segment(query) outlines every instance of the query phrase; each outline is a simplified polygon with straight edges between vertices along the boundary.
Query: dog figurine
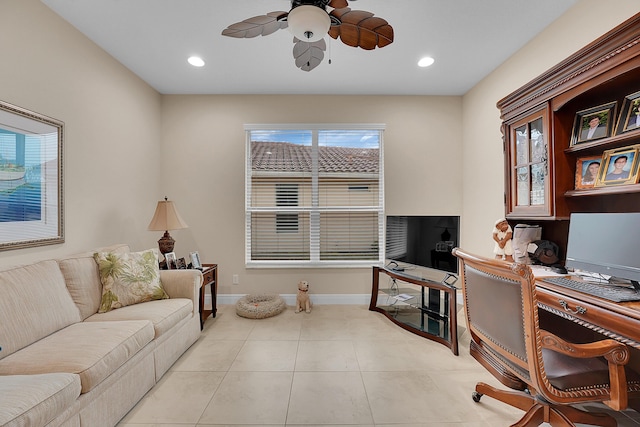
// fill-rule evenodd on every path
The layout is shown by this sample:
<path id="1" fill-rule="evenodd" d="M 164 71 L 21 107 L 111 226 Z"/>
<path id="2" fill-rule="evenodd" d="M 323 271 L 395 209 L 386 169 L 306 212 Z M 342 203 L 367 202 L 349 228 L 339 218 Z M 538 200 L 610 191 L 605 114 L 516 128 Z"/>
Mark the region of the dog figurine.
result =
<path id="1" fill-rule="evenodd" d="M 296 298 L 296 308 L 295 313 L 298 313 L 304 310 L 307 314 L 311 312 L 311 303 L 310 298 L 308 293 L 309 287 L 308 282 L 303 280 L 298 283 L 298 290 Z"/>

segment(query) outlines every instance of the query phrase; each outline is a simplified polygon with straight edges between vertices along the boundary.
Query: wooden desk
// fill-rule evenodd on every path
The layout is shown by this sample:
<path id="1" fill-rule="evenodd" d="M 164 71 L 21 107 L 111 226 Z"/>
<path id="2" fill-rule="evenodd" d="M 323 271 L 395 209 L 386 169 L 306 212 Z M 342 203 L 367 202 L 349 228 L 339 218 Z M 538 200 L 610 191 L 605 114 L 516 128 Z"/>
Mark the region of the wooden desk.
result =
<path id="1" fill-rule="evenodd" d="M 640 374 L 640 301 L 616 303 L 576 291 L 545 282 L 538 279 L 536 283 L 540 322 L 541 326 L 559 336 L 574 342 L 586 342 L 607 337 L 623 343 L 629 346 L 631 355 L 626 367 Z M 640 400 L 629 400 L 629 407 L 640 412 Z"/>
<path id="2" fill-rule="evenodd" d="M 640 301 L 616 303 L 539 280 L 536 280 L 539 308 L 582 326 L 640 350 Z"/>
<path id="3" fill-rule="evenodd" d="M 203 268 L 202 272 L 203 278 L 203 283 L 200 289 L 199 306 L 199 310 L 201 318 L 201 329 L 203 329 L 205 320 L 211 315 L 215 318 L 217 310 L 217 295 L 218 273 L 217 264 L 203 264 Z M 205 292 L 208 284 L 210 287 L 212 306 L 211 310 L 204 308 Z"/>

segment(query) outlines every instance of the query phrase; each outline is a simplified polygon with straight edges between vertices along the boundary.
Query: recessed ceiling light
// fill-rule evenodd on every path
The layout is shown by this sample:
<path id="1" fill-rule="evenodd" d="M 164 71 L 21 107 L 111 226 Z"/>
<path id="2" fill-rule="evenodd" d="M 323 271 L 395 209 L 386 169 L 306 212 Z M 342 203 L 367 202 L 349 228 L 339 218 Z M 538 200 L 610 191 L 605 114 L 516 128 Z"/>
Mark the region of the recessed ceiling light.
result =
<path id="1" fill-rule="evenodd" d="M 418 66 L 421 67 L 427 67 L 433 64 L 436 61 L 431 57 L 425 57 L 421 59 L 420 59 L 418 63 Z"/>
<path id="2" fill-rule="evenodd" d="M 205 63 L 203 59 L 199 57 L 195 56 L 192 56 L 188 58 L 189 65 L 190 64 L 196 67 L 201 67 L 205 65 Z"/>

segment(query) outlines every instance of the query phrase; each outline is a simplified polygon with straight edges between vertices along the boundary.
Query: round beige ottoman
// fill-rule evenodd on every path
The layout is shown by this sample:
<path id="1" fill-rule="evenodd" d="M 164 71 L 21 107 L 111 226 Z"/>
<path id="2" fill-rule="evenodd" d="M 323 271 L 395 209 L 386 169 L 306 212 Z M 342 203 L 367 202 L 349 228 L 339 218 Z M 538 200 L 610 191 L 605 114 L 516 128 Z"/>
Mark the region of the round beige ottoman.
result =
<path id="1" fill-rule="evenodd" d="M 244 296 L 239 299 L 236 305 L 236 314 L 242 317 L 254 319 L 259 319 L 271 317 L 281 313 L 286 309 L 286 303 L 281 296 L 273 294 L 250 294 Z"/>

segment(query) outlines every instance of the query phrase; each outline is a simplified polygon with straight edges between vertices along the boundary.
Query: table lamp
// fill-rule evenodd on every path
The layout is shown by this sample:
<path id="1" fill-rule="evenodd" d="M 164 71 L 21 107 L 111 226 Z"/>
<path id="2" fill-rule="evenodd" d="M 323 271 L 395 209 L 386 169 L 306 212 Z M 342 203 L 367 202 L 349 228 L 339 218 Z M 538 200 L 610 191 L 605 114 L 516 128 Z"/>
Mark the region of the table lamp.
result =
<path id="1" fill-rule="evenodd" d="M 441 228 L 445 229 L 444 230 L 440 235 L 441 237 L 441 241 L 450 241 L 451 237 L 451 234 L 448 229 L 448 228 L 456 226 L 455 225 L 452 219 L 448 217 L 440 217 L 437 222 L 436 227 Z"/>
<path id="2" fill-rule="evenodd" d="M 163 255 L 169 252 L 173 252 L 175 241 L 169 234 L 169 230 L 174 230 L 187 228 L 188 226 L 181 217 L 176 208 L 174 202 L 170 201 L 165 196 L 164 201 L 158 201 L 154 215 L 148 227 L 148 231 L 165 231 L 163 236 L 158 240 L 159 250 Z"/>

